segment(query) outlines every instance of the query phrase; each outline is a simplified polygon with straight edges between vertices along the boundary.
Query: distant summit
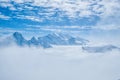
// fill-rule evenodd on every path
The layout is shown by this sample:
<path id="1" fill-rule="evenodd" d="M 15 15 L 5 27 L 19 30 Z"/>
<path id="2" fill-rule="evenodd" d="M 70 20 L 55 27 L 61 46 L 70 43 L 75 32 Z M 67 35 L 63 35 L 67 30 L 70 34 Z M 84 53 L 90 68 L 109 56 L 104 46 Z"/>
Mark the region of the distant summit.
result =
<path id="1" fill-rule="evenodd" d="M 91 47 L 85 46 L 87 47 L 82 47 L 83 50 L 88 52 L 91 53 L 102 53 L 114 50 L 117 49 L 115 50 L 120 50 L 120 48 L 113 45 L 105 45 L 101 46 L 97 46 Z"/>

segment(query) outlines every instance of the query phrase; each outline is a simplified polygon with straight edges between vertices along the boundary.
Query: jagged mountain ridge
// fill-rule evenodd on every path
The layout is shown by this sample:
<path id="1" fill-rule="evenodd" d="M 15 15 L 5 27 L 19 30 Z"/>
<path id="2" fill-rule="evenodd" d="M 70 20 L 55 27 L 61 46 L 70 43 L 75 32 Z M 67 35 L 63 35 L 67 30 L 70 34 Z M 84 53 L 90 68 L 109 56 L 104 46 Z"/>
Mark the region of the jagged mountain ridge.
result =
<path id="1" fill-rule="evenodd" d="M 17 32 L 15 32 L 14 34 L 13 32 L 13 36 L 15 43 L 19 46 L 26 46 L 24 45 L 31 46 L 42 46 L 44 48 L 49 48 L 53 46 L 51 45 L 84 45 L 88 43 L 89 41 L 85 39 L 80 38 L 76 37 L 78 38 L 68 35 L 59 34 L 55 33 L 49 34 L 45 36 L 41 37 L 38 37 L 37 39 L 34 37 L 33 37 L 29 40 L 27 40 L 23 37 L 21 33 Z"/>
<path id="2" fill-rule="evenodd" d="M 21 33 L 17 32 L 15 32 L 12 34 L 13 35 L 6 38 L 5 39 L 0 41 L 0 46 L 7 46 L 12 44 L 13 43 L 17 44 L 17 45 L 22 47 L 25 46 L 33 47 L 31 46 L 39 47 L 48 48 L 52 48 L 54 44 L 55 45 L 79 45 L 81 46 L 83 51 L 90 53 L 103 53 L 114 50 L 119 50 L 120 52 L 120 48 L 116 46 L 112 45 L 107 44 L 109 45 L 96 46 L 90 47 L 93 45 L 88 45 L 89 41 L 85 39 L 78 37 L 74 37 L 67 34 L 62 34 L 54 33 L 50 34 L 40 37 L 36 38 L 33 36 L 30 40 L 26 40 Z"/>

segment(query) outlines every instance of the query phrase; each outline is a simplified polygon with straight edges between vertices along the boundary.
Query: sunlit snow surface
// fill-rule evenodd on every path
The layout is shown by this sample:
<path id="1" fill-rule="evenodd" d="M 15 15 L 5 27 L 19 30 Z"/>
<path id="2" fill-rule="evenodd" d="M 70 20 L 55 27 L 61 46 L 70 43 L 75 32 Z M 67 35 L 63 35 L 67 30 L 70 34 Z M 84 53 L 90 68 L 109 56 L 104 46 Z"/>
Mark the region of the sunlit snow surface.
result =
<path id="1" fill-rule="evenodd" d="M 49 48 L 47 49 L 31 47 L 32 48 L 27 47 L 23 47 L 11 46 L 12 47 L 0 48 L 0 80 L 118 80 L 120 77 L 120 52 L 116 50 L 105 53 L 89 53 L 82 51 L 81 46 L 54 46 L 53 48 Z"/>

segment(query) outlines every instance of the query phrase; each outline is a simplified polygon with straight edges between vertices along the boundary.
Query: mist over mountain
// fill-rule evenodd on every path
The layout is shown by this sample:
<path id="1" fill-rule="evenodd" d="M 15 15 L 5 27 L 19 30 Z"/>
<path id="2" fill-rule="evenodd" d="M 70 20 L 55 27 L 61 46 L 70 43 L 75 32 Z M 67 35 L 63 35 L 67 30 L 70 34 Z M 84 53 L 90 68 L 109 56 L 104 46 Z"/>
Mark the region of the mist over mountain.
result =
<path id="1" fill-rule="evenodd" d="M 13 44 L 14 44 L 21 47 L 35 47 L 47 49 L 48 48 L 53 48 L 55 46 L 67 46 L 65 47 L 70 46 L 80 46 L 80 49 L 84 50 L 82 51 L 85 52 L 83 51 L 90 53 L 102 53 L 109 52 L 113 50 L 120 50 L 120 48 L 114 45 L 115 44 L 111 45 L 113 44 L 109 44 L 98 46 L 94 46 L 88 43 L 91 41 L 78 37 L 74 37 L 67 34 L 58 33 L 54 33 L 48 34 L 44 36 L 39 37 L 37 38 L 33 36 L 30 40 L 29 38 L 28 40 L 23 37 L 25 35 L 22 35 L 22 34 L 18 32 L 14 32 L 11 36 L 8 37 L 3 40 L 0 41 L 0 45 L 1 47 L 4 46 L 9 46 Z"/>
<path id="2" fill-rule="evenodd" d="M 90 46 L 82 47 L 82 49 L 90 53 L 102 53 L 109 52 L 113 50 L 119 50 L 120 52 L 120 48 L 116 46 L 112 45 L 105 45 L 101 46 L 96 46 L 88 47 Z"/>
<path id="3" fill-rule="evenodd" d="M 0 0 L 0 80 L 120 80 L 120 0 Z"/>

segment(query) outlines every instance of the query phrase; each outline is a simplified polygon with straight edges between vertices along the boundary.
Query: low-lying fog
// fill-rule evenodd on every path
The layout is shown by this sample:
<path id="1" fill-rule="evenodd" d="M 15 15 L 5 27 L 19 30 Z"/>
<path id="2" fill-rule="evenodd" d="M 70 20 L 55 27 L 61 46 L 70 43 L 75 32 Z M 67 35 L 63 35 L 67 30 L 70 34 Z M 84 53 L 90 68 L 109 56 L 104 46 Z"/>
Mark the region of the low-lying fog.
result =
<path id="1" fill-rule="evenodd" d="M 39 48 L 30 48 L 26 47 L 22 48 L 15 46 L 10 46 L 12 47 L 0 48 L 0 80 L 116 80 L 120 79 L 120 52 L 118 51 L 114 51 L 106 53 L 87 53 L 83 51 L 82 51 L 80 46 L 54 46 L 54 48 L 45 49 Z"/>

